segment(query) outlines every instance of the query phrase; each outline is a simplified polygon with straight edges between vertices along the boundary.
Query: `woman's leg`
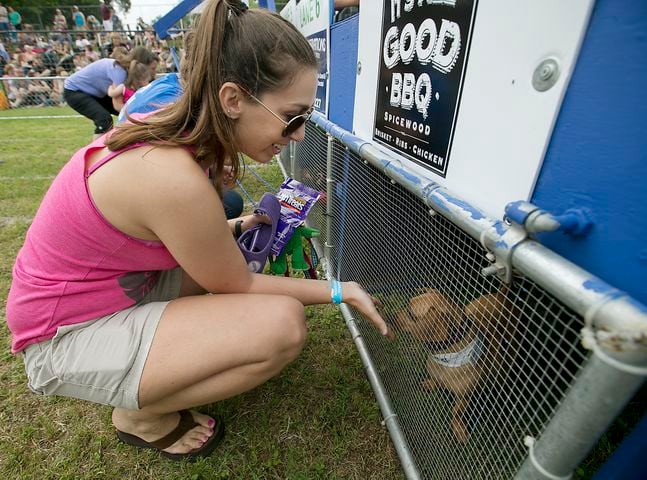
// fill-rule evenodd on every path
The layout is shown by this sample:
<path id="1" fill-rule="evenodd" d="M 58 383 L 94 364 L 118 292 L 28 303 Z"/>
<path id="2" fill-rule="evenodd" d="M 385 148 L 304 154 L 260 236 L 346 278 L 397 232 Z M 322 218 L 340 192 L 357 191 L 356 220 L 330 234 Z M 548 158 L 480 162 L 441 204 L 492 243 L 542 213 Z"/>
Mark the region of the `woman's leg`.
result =
<path id="1" fill-rule="evenodd" d="M 102 104 L 100 100 L 90 95 L 81 92 L 64 89 L 63 95 L 66 102 L 69 106 L 82 115 L 92 120 L 95 125 L 95 136 L 100 136 L 112 128 L 113 122 L 111 112 Z"/>
<path id="2" fill-rule="evenodd" d="M 204 295 L 180 298 L 169 303 L 162 316 L 151 346 L 139 387 L 140 410 L 114 409 L 113 422 L 119 430 L 136 435 L 147 441 L 157 440 L 173 430 L 179 420 L 178 410 L 215 402 L 249 390 L 273 377 L 298 356 L 305 342 L 306 332 L 303 305 L 290 297 L 266 295 Z M 201 446 L 211 433 L 208 417 L 194 413 L 194 419 L 200 424 L 165 451 L 172 453 L 184 453 Z"/>

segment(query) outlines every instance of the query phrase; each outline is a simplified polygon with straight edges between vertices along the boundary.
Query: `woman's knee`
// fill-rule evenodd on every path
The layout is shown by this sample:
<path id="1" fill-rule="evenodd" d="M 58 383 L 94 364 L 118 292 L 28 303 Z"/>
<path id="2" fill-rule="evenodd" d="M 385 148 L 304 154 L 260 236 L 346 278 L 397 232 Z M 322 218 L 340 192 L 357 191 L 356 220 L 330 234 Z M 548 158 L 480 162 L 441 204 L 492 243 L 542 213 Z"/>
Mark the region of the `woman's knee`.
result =
<path id="1" fill-rule="evenodd" d="M 286 354 L 293 359 L 300 353 L 305 343 L 307 334 L 304 307 L 299 301 L 289 297 L 280 297 L 275 300 L 269 321 L 272 323 L 271 328 L 272 333 L 270 341 L 275 349 Z"/>

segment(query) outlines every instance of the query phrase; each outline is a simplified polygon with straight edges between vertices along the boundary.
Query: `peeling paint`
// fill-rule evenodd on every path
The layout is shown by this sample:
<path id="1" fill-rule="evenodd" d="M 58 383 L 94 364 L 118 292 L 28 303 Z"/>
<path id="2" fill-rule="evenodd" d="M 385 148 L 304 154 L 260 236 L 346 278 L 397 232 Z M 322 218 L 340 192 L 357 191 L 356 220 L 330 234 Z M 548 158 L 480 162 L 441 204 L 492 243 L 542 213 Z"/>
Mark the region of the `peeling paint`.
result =
<path id="1" fill-rule="evenodd" d="M 583 288 L 584 288 L 609 297 L 612 298 L 618 298 L 624 294 L 619 290 L 598 279 L 592 279 L 586 281 L 582 283 Z"/>
<path id="2" fill-rule="evenodd" d="M 417 186 L 422 184 L 422 179 L 405 168 L 396 166 L 392 164 L 387 168 L 397 174 L 398 176 L 403 178 L 410 183 Z"/>
<path id="3" fill-rule="evenodd" d="M 498 248 L 505 249 L 507 250 L 509 247 L 507 243 L 503 240 L 500 240 L 496 242 L 495 246 Z"/>
<path id="4" fill-rule="evenodd" d="M 522 226 L 527 216 L 531 213 L 524 207 L 529 204 L 524 201 L 520 200 L 518 201 L 510 202 L 505 208 L 505 212 L 506 216 L 518 224 Z"/>
<path id="5" fill-rule="evenodd" d="M 435 206 L 439 207 L 439 209 L 449 214 L 453 213 L 451 209 L 445 204 L 445 200 L 442 196 L 432 194 L 428 197 L 428 201 L 434 205 Z"/>
<path id="6" fill-rule="evenodd" d="M 497 220 L 493 223 L 493 227 L 498 234 L 502 236 L 506 233 L 507 229 L 507 226 L 501 221 Z"/>
<path id="7" fill-rule="evenodd" d="M 466 202 L 457 198 L 447 195 L 445 195 L 447 201 L 459 207 L 463 210 L 469 213 L 471 217 L 475 220 L 480 220 L 486 218 L 481 211 L 472 206 Z"/>

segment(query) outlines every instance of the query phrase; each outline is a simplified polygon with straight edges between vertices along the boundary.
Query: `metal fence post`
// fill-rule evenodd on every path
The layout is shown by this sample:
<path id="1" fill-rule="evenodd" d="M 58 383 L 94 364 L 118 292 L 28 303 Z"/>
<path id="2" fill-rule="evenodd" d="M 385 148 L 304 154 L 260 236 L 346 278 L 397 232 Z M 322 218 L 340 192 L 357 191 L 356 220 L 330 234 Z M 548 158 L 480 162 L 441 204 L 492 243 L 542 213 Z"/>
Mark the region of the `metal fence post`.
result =
<path id="1" fill-rule="evenodd" d="M 538 438 L 526 437 L 525 442 L 529 449 L 529 454 L 516 475 L 519 480 L 549 479 L 553 480 L 570 478 L 573 471 L 643 383 L 647 374 L 647 325 L 644 307 L 575 266 L 535 242 L 526 242 L 514 251 L 513 263 L 520 270 L 534 278 L 584 317 L 585 326 L 582 330 L 582 345 L 593 352 L 552 418 Z"/>
<path id="2" fill-rule="evenodd" d="M 350 308 L 345 304 L 341 304 L 340 309 L 348 327 L 361 359 L 365 367 L 366 374 L 375 394 L 377 402 L 384 419 L 382 423 L 388 430 L 394 446 L 401 461 L 403 469 L 408 480 L 420 480 L 421 476 L 405 437 L 400 427 L 396 413 L 393 408 L 368 350 Z"/>
<path id="3" fill-rule="evenodd" d="M 525 442 L 529 449 L 529 454 L 515 477 L 519 480 L 569 479 L 574 469 L 580 464 L 626 403 L 637 391 L 643 380 L 641 376 L 619 371 L 593 356 L 579 375 L 578 379 L 539 438 L 526 437 Z"/>
<path id="4" fill-rule="evenodd" d="M 290 141 L 289 146 L 290 169 L 289 174 L 291 178 L 295 178 L 295 169 L 296 147 L 296 142 L 291 142 Z"/>
<path id="5" fill-rule="evenodd" d="M 333 167 L 332 163 L 333 157 L 333 137 L 327 133 L 326 170 L 326 240 L 324 245 L 325 249 L 325 255 L 328 260 L 328 269 L 327 276 L 330 278 L 335 275 L 339 275 L 339 272 L 334 272 L 332 268 L 333 262 L 333 252 L 334 244 L 332 241 L 333 204 L 334 199 L 333 172 Z"/>

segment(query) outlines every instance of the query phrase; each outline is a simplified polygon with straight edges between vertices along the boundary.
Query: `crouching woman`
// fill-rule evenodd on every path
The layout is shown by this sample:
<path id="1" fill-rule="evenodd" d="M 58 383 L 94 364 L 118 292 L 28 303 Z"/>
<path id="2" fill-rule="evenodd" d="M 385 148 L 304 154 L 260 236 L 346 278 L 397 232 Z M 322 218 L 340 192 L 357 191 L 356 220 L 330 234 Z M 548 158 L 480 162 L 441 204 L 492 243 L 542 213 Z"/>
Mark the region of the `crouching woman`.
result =
<path id="1" fill-rule="evenodd" d="M 277 374 L 299 355 L 306 337 L 304 305 L 331 303 L 331 285 L 324 281 L 269 276 L 250 273 L 233 237 L 234 224 L 226 220 L 219 192 L 226 159 L 238 159 L 238 151 L 261 163 L 267 163 L 291 141 L 300 141 L 315 98 L 317 63 L 308 41 L 287 21 L 262 9 L 249 10 L 239 0 L 210 0 L 202 16 L 184 66 L 185 91 L 178 101 L 140 121 L 128 122 L 78 151 L 55 178 L 36 215 L 15 263 L 6 316 L 12 335 L 12 349 L 24 359 L 31 389 L 40 394 L 69 396 L 114 407 L 112 418 L 119 439 L 134 446 L 157 449 L 172 460 L 209 455 L 224 433 L 224 422 L 191 409 L 246 392 Z M 357 309 L 384 335 L 390 334 L 371 297 L 355 282 L 343 282 L 333 295 Z M 267 219 L 252 215 L 244 218 L 243 231 Z M 236 177 L 240 166 L 233 160 L 230 173 Z M 211 180 L 204 173 L 208 167 L 215 173 Z"/>

